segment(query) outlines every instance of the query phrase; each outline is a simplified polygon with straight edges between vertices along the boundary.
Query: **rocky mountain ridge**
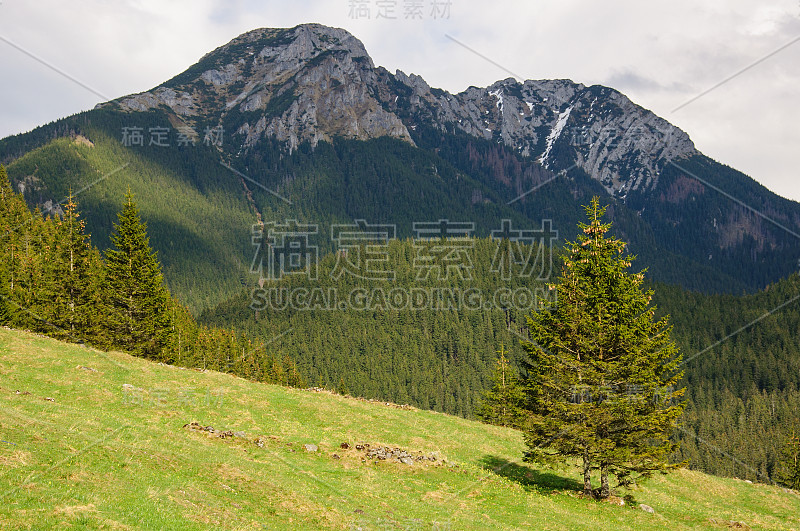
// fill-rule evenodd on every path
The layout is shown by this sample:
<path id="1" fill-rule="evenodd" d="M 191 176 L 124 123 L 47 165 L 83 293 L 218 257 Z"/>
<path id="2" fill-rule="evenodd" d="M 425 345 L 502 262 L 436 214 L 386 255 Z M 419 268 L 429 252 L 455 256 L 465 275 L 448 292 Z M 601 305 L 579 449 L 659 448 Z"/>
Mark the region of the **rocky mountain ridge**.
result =
<path id="1" fill-rule="evenodd" d="M 242 35 L 207 55 L 186 72 L 150 91 L 117 100 L 115 104 L 126 111 L 143 111 L 165 106 L 190 125 L 213 120 L 227 128 L 244 150 L 252 149 L 262 138 L 273 138 L 286 143 L 291 151 L 307 140 L 312 146 L 337 136 L 362 140 L 384 136 L 399 138 L 413 144 L 415 127 L 424 124 L 444 132 L 456 132 L 500 143 L 556 172 L 575 165 L 597 180 L 611 194 L 624 200 L 630 190 L 653 189 L 666 162 L 698 153 L 687 134 L 608 87 L 584 85 L 567 80 L 516 81 L 512 77 L 483 88 L 471 87 L 457 94 L 430 87 L 421 76 L 376 67 L 362 43 L 347 31 L 316 24 L 305 24 L 289 29 L 257 29 Z"/>

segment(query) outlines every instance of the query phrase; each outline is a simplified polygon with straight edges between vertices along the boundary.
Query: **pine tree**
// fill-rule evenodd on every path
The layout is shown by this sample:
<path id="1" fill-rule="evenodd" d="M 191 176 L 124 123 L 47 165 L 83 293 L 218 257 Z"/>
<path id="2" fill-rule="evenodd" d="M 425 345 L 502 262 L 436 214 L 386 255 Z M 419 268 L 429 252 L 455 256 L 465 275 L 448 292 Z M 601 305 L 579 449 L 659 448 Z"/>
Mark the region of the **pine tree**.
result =
<path id="1" fill-rule="evenodd" d="M 790 489 L 800 490 L 800 436 L 793 430 L 792 434 L 787 440 L 783 454 L 783 460 L 782 464 L 783 468 L 779 480 Z"/>
<path id="2" fill-rule="evenodd" d="M 5 326 L 10 326 L 12 323 L 12 311 L 10 300 L 9 279 L 6 262 L 4 260 L 0 262 L 0 325 Z"/>
<path id="3" fill-rule="evenodd" d="M 495 362 L 495 366 L 492 376 L 492 387 L 484 393 L 484 397 L 476 412 L 476 416 L 484 422 L 490 424 L 507 427 L 518 427 L 523 416 L 524 391 L 517 379 L 507 357 L 505 348 L 503 344 L 498 352 L 498 357 Z"/>
<path id="4" fill-rule="evenodd" d="M 0 325 L 6 326 L 11 324 L 10 281 L 8 266 L 11 259 L 9 251 L 10 229 L 7 225 L 6 203 L 13 193 L 4 165 L 0 165 Z"/>
<path id="5" fill-rule="evenodd" d="M 170 296 L 165 286 L 156 252 L 150 249 L 146 226 L 142 221 L 130 190 L 126 195 L 126 201 L 116 223 L 111 238 L 114 248 L 107 251 L 106 258 L 105 287 L 109 303 L 108 326 L 111 346 L 153 359 L 160 359 L 170 340 L 170 324 L 168 308 Z"/>
<path id="6" fill-rule="evenodd" d="M 33 211 L 28 222 L 18 228 L 12 236 L 12 240 L 16 240 L 17 244 L 12 250 L 13 256 L 11 263 L 12 275 L 11 296 L 14 313 L 14 326 L 45 334 L 57 333 L 57 327 L 49 322 L 50 300 L 54 278 L 51 270 L 53 259 L 51 252 L 53 239 L 52 226 L 43 216 L 38 208 Z"/>
<path id="7" fill-rule="evenodd" d="M 17 284 L 20 268 L 23 262 L 21 247 L 22 236 L 30 230 L 31 214 L 21 196 L 14 192 L 4 166 L 0 165 L 0 261 L 3 265 L 0 294 L 4 303 L 1 310 L 5 315 L 5 324 L 16 326 L 20 324 L 20 307 L 17 298 L 19 291 Z"/>
<path id="8" fill-rule="evenodd" d="M 64 217 L 57 220 L 52 265 L 55 282 L 52 298 L 50 320 L 59 327 L 70 340 L 83 340 L 95 343 L 102 343 L 102 261 L 97 251 L 91 246 L 89 237 L 85 231 L 85 224 L 80 218 L 78 207 L 70 191 L 68 200 L 64 206 Z"/>
<path id="9" fill-rule="evenodd" d="M 642 289 L 643 273 L 628 272 L 633 257 L 624 255 L 626 243 L 606 236 L 611 225 L 600 222 L 605 212 L 596 196 L 586 209 L 590 224 L 579 224 L 582 231 L 577 242 L 567 242 L 562 273 L 554 285 L 558 301 L 555 307 L 533 313 L 528 319 L 531 340 L 521 342 L 528 354 L 526 392 L 531 413 L 524 426 L 528 460 L 543 462 L 555 459 L 578 458 L 583 462 L 584 494 L 605 497 L 610 496 L 609 475 L 614 473 L 620 485 L 627 485 L 656 471 L 665 471 L 678 465 L 667 464 L 667 457 L 677 449 L 669 438 L 684 406 L 676 401 L 683 392 L 674 388 L 682 375 L 677 369 L 681 359 L 670 337 L 671 329 L 666 320 L 654 321 L 655 306 L 650 305 L 652 291 Z M 601 486 L 597 494 L 592 490 L 591 472 L 600 469 Z"/>

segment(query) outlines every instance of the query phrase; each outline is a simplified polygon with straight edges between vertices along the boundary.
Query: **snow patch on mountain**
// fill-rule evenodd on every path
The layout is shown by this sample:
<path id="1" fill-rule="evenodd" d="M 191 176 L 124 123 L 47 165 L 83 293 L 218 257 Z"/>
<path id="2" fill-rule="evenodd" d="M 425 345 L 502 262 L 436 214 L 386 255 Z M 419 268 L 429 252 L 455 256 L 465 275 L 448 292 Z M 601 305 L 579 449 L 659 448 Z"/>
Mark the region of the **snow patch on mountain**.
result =
<path id="1" fill-rule="evenodd" d="M 546 140 L 546 148 L 543 154 L 539 159 L 539 163 L 543 165 L 544 167 L 549 169 L 549 164 L 546 162 L 554 143 L 560 136 L 569 118 L 569 116 L 574 106 L 570 106 L 566 110 L 559 114 L 558 120 L 548 136 Z"/>
<path id="2" fill-rule="evenodd" d="M 498 100 L 496 104 L 497 108 L 499 109 L 501 114 L 503 113 L 503 98 L 502 91 L 503 90 L 499 89 L 495 91 L 490 91 L 487 93 L 491 96 L 493 96 Z"/>

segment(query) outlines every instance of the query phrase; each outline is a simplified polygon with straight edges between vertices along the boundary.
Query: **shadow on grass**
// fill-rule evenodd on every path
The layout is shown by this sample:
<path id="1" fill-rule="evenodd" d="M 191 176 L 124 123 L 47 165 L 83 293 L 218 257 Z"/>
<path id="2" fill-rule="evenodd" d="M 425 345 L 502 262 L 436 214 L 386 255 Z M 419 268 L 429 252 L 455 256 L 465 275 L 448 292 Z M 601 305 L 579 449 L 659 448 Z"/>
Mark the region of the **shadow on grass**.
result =
<path id="1" fill-rule="evenodd" d="M 549 472 L 542 472 L 522 464 L 515 463 L 496 456 L 488 455 L 482 458 L 481 463 L 483 468 L 499 476 L 506 478 L 519 484 L 527 491 L 534 491 L 544 494 L 548 494 L 554 491 L 566 489 L 575 491 L 582 490 L 583 484 L 574 479 L 565 477 Z"/>

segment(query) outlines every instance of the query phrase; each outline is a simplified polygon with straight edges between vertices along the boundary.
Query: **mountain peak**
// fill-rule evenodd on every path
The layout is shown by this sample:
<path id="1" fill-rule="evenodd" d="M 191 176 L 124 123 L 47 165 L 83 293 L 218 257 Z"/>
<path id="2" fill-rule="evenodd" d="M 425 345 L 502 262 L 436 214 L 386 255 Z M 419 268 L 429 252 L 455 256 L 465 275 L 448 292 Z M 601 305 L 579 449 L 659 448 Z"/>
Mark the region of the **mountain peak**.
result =
<path id="1" fill-rule="evenodd" d="M 253 148 L 264 138 L 276 139 L 292 150 L 307 141 L 314 147 L 319 141 L 342 137 L 364 140 L 387 135 L 415 144 L 410 132 L 422 126 L 445 131 L 459 130 L 468 135 L 501 144 L 555 172 L 575 165 L 602 183 L 609 193 L 624 199 L 631 190 L 653 189 L 667 160 L 689 156 L 697 151 L 686 134 L 609 87 L 587 86 L 568 79 L 518 81 L 509 77 L 484 88 L 470 87 L 456 95 L 430 86 L 422 77 L 397 70 L 395 75 L 375 66 L 361 41 L 345 30 L 311 22 L 290 28 L 259 28 L 243 34 L 202 57 L 195 65 L 153 90 L 112 102 L 124 111 L 133 112 L 168 107 L 183 122 L 196 128 L 222 126 L 228 138 L 234 138 L 239 153 Z"/>
<path id="2" fill-rule="evenodd" d="M 308 61 L 327 51 L 336 52 L 345 52 L 355 58 L 367 58 L 370 67 L 375 67 L 362 42 L 346 30 L 315 23 L 308 23 L 289 28 L 261 28 L 249 31 L 235 38 L 228 43 L 207 54 L 201 60 L 221 54 L 233 59 L 247 59 L 252 55 L 257 54 L 261 57 L 273 57 L 278 56 Z"/>

